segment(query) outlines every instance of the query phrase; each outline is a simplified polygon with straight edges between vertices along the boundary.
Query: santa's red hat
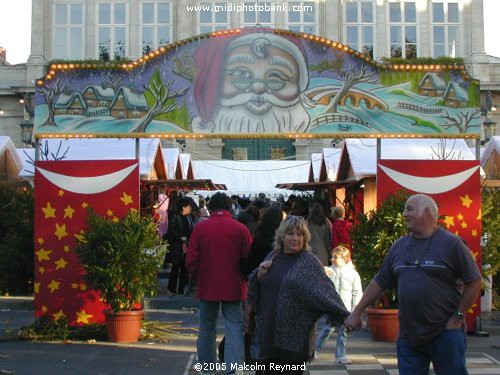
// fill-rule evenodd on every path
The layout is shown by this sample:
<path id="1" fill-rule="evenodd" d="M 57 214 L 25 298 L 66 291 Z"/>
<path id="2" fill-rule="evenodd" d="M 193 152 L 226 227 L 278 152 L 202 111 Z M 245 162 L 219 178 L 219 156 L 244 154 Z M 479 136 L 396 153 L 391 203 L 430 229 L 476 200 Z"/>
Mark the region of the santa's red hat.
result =
<path id="1" fill-rule="evenodd" d="M 260 38 L 267 39 L 272 46 L 285 50 L 295 58 L 299 68 L 299 88 L 302 93 L 307 88 L 308 82 L 308 73 L 306 55 L 303 46 L 297 41 L 285 36 L 278 35 L 265 29 L 259 30 L 248 30 L 242 29 L 240 35 L 225 35 L 212 38 L 197 49 L 194 55 L 196 70 L 196 79 L 194 93 L 195 100 L 198 108 L 201 124 L 206 124 L 211 120 L 217 105 L 222 88 L 226 54 L 231 50 L 239 46 L 252 44 L 254 40 Z"/>

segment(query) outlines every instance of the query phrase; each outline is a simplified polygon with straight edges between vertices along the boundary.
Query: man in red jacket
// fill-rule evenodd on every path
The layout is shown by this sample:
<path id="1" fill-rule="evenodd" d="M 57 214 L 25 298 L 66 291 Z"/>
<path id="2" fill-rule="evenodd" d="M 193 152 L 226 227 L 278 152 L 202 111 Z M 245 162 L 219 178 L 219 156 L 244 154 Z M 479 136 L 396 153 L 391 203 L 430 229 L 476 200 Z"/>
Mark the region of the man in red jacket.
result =
<path id="1" fill-rule="evenodd" d="M 230 210 L 233 202 L 225 193 L 215 193 L 209 202 L 210 217 L 196 225 L 190 237 L 186 260 L 186 267 L 192 278 L 196 280 L 196 295 L 200 302 L 200 326 L 197 344 L 198 360 L 201 365 L 201 374 L 213 374 L 218 370 L 223 370 L 225 374 L 235 373 L 230 364 L 244 365 L 244 341 L 242 319 L 242 301 L 246 299 L 247 291 L 246 279 L 240 270 L 240 260 L 246 258 L 249 254 L 252 237 L 250 233 L 244 225 L 233 219 Z M 219 306 L 221 305 L 226 329 L 226 335 L 224 351 L 226 364 L 217 364 L 216 355 L 216 331 Z"/>

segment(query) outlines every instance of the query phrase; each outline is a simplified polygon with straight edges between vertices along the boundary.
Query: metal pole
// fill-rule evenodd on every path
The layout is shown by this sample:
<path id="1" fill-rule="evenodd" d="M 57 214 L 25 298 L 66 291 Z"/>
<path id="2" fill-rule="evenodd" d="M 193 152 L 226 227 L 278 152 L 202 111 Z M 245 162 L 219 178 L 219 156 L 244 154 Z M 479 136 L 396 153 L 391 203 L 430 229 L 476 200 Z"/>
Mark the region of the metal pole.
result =
<path id="1" fill-rule="evenodd" d="M 480 161 L 480 149 L 481 143 L 480 139 L 476 139 L 475 152 L 476 150 L 476 160 Z"/>
<path id="2" fill-rule="evenodd" d="M 377 161 L 381 159 L 381 138 L 377 138 Z"/>
<path id="3" fill-rule="evenodd" d="M 35 138 L 34 146 L 35 148 L 35 162 L 40 161 L 40 148 L 39 139 L 37 138 Z"/>
<path id="4" fill-rule="evenodd" d="M 138 161 L 140 158 L 140 138 L 136 138 L 135 141 L 135 156 Z"/>

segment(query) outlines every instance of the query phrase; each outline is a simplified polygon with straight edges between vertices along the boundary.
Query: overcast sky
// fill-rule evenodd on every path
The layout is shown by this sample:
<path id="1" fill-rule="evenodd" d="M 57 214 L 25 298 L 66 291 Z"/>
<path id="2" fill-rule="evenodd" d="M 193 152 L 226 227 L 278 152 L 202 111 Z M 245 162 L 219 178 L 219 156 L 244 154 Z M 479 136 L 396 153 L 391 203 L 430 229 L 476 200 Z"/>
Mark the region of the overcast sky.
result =
<path id="1" fill-rule="evenodd" d="M 12 64 L 22 63 L 27 61 L 30 53 L 31 7 L 31 0 L 0 0 L 0 46 L 7 49 L 7 61 Z M 500 28 L 500 23 L 498 19 L 500 12 L 500 0 L 483 0 L 484 4 L 485 22 L 485 49 L 487 54 L 500 57 L 500 44 L 499 40 Z"/>

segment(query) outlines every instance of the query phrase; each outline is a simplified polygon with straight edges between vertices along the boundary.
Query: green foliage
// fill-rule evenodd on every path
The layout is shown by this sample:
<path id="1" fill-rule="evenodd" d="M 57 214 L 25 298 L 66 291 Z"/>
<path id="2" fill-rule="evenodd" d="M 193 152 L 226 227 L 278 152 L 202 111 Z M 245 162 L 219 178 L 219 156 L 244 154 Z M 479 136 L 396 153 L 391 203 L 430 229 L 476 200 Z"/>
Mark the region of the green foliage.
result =
<path id="1" fill-rule="evenodd" d="M 461 66 L 464 65 L 464 58 L 453 58 L 445 56 L 435 58 L 431 57 L 417 57 L 409 59 L 401 58 L 391 58 L 383 57 L 382 60 L 384 64 L 391 65 L 411 64 L 432 65 L 432 64 L 436 65 L 457 65 Z"/>
<path id="2" fill-rule="evenodd" d="M 31 189 L 22 188 L 16 189 L 3 186 L 0 187 L 0 293 L 12 295 L 31 295 L 33 291 L 34 267 L 34 206 L 33 193 Z"/>
<path id="3" fill-rule="evenodd" d="M 103 340 L 107 338 L 106 329 L 104 325 L 95 323 L 81 326 L 70 326 L 67 319 L 63 317 L 56 320 L 52 319 L 49 315 L 44 315 L 36 320 L 33 324 L 22 328 L 17 334 L 17 337 L 11 337 L 24 340 L 35 341 L 58 341 L 77 340 L 81 341 L 94 340 Z"/>
<path id="4" fill-rule="evenodd" d="M 85 280 L 93 289 L 100 291 L 102 298 L 115 311 L 131 310 L 136 302 L 141 301 L 143 297 L 152 295 L 156 290 L 156 283 L 158 274 L 163 262 L 166 246 L 159 246 L 159 237 L 155 223 L 152 217 L 141 217 L 137 210 L 130 210 L 125 217 L 116 222 L 100 216 L 89 210 L 87 221 L 87 230 L 80 241 L 76 251 L 80 255 L 80 260 L 86 271 Z"/>
<path id="5" fill-rule="evenodd" d="M 72 64 L 89 65 L 95 66 L 100 68 L 98 69 L 117 69 L 122 70 L 121 65 L 124 64 L 128 64 L 134 61 L 126 58 L 122 58 L 120 59 L 112 60 L 108 61 L 104 61 L 99 59 L 82 59 L 78 60 L 72 59 L 64 60 L 66 59 L 55 59 L 48 62 L 44 67 L 45 75 L 51 70 L 51 66 L 55 64 Z"/>
<path id="6" fill-rule="evenodd" d="M 380 268 L 385 257 L 389 249 L 398 238 L 407 234 L 406 222 L 402 214 L 404 210 L 405 203 L 409 196 L 406 192 L 401 191 L 390 196 L 374 211 L 367 216 L 363 214 L 358 215 L 358 222 L 353 228 L 351 235 L 353 243 L 354 255 L 354 262 L 359 273 L 364 287 L 366 287 L 376 274 Z M 388 292 L 385 295 L 385 300 L 384 307 L 397 307 L 396 295 Z"/>
<path id="7" fill-rule="evenodd" d="M 482 246 L 482 264 L 490 264 L 491 268 L 483 271 L 484 275 L 497 275 L 500 270 L 500 221 L 499 217 L 500 207 L 500 189 L 496 188 L 484 188 L 482 192 Z"/>
<path id="8" fill-rule="evenodd" d="M 415 126 L 419 126 L 426 127 L 430 128 L 439 133 L 440 133 L 444 132 L 442 131 L 444 130 L 434 123 L 423 119 L 417 116 L 413 115 L 398 113 L 397 113 L 393 111 L 387 111 L 387 112 L 396 114 L 396 115 L 408 118 L 414 121 L 415 121 L 414 127 Z"/>

